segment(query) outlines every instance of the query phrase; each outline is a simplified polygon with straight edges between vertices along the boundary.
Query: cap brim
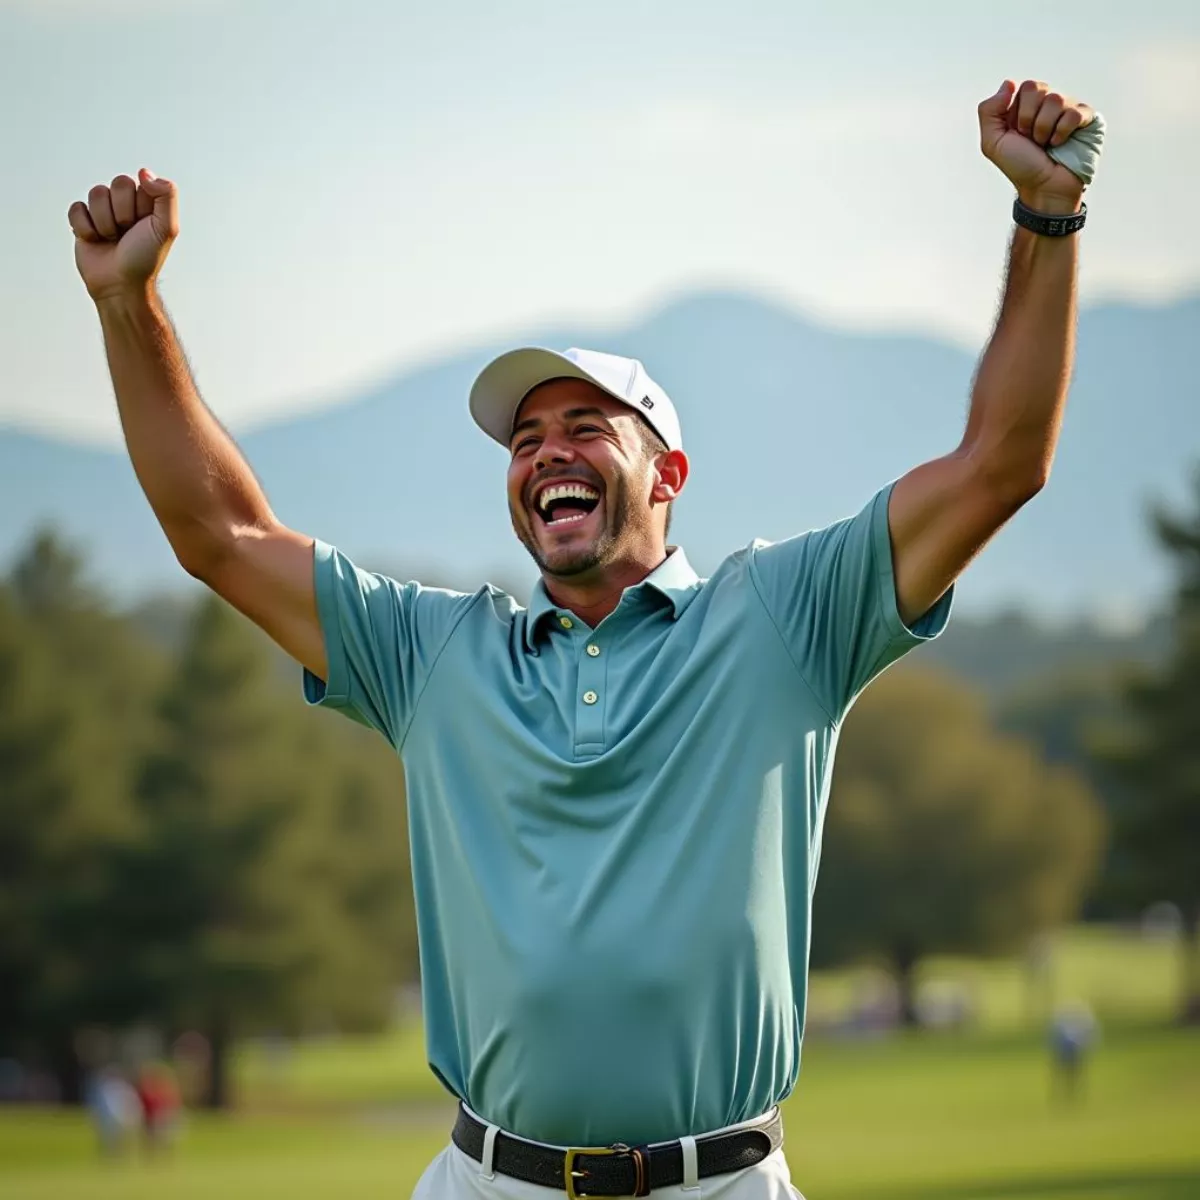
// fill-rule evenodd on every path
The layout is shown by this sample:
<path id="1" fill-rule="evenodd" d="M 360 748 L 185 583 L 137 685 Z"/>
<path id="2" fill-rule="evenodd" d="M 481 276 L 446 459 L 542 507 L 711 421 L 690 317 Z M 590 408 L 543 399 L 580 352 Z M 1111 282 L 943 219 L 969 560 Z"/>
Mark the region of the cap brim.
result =
<path id="1" fill-rule="evenodd" d="M 590 382 L 623 403 L 628 403 L 625 399 L 567 357 L 553 350 L 537 347 L 523 347 L 504 353 L 487 365 L 475 380 L 470 392 L 469 407 L 472 417 L 483 431 L 503 446 L 509 447 L 513 423 L 520 404 L 534 387 L 554 379 L 575 378 Z"/>

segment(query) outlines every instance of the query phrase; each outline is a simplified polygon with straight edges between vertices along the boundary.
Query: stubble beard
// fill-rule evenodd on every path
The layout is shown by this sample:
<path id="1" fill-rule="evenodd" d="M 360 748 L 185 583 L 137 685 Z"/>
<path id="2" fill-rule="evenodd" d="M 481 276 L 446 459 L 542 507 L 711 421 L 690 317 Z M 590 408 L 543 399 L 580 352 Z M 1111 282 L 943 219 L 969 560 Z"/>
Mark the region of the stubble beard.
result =
<path id="1" fill-rule="evenodd" d="M 577 549 L 552 552 L 552 557 L 547 557 L 539 543 L 528 520 L 513 519 L 513 525 L 518 537 L 543 574 L 564 578 L 576 576 L 598 568 L 611 558 L 630 517 L 629 493 L 625 480 L 618 478 L 606 492 L 604 500 L 606 521 L 603 529 L 591 544 Z"/>

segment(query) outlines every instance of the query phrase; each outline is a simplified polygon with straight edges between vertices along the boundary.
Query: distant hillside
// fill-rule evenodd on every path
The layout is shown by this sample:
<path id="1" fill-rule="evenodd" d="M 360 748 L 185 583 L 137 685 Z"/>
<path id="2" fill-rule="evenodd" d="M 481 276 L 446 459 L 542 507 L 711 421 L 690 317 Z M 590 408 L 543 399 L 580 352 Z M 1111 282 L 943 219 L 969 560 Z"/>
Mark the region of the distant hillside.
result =
<path id="1" fill-rule="evenodd" d="M 936 664 L 981 688 L 993 700 L 1008 700 L 1016 692 L 1035 683 L 1059 679 L 1081 671 L 1099 675 L 1112 668 L 1130 664 L 1157 665 L 1170 653 L 1171 628 L 1167 618 L 1156 616 L 1135 632 L 1119 633 L 1100 628 L 1083 618 L 1064 626 L 1045 626 L 1023 613 L 1009 612 L 989 618 L 962 617 L 952 621 L 942 636 L 912 657 L 914 662 Z"/>
<path id="2" fill-rule="evenodd" d="M 993 704 L 1002 707 L 1025 689 L 1066 679 L 1078 671 L 1107 678 L 1109 669 L 1127 664 L 1157 665 L 1169 650 L 1170 628 L 1165 618 L 1154 619 L 1138 632 L 1123 634 L 1107 631 L 1081 620 L 1064 627 L 1047 627 L 1023 614 L 1012 612 L 992 617 L 958 616 L 938 640 L 914 653 L 906 662 L 914 666 L 934 665 L 979 688 Z M 193 599 L 201 593 L 198 586 L 185 594 L 158 595 L 139 602 L 131 612 L 144 635 L 163 648 L 172 649 L 180 645 Z M 280 652 L 281 672 L 294 683 L 299 679 L 298 670 Z"/>
<path id="3" fill-rule="evenodd" d="M 854 334 L 826 329 L 786 309 L 743 295 L 713 294 L 688 297 L 615 335 L 575 330 L 532 332 L 529 343 L 592 345 L 641 356 L 679 405 L 694 472 L 678 509 L 675 533 L 702 572 L 754 537 L 779 538 L 857 510 L 881 484 L 958 442 L 975 358 L 954 347 L 920 336 Z M 1108 305 L 1086 311 L 1081 322 L 1077 379 L 1052 485 L 1006 530 L 969 573 L 960 590 L 960 612 L 996 611 L 1012 603 L 1062 613 L 1152 608 L 1165 591 L 1166 567 L 1145 533 L 1144 508 L 1150 496 L 1177 494 L 1200 449 L 1194 347 L 1200 328 L 1199 297 L 1161 308 Z M 503 453 L 472 426 L 464 403 L 470 380 L 497 347 L 489 345 L 431 364 L 322 411 L 251 432 L 240 440 L 282 518 L 371 562 L 423 564 L 426 574 L 468 586 L 488 578 L 526 589 L 533 571 L 507 525 Z M 122 453 L 91 450 L 14 430 L 0 431 L 0 558 L 4 561 L 40 522 L 54 523 L 85 546 L 97 573 L 121 598 L 182 583 Z M 220 396 L 208 398 L 220 415 Z"/>

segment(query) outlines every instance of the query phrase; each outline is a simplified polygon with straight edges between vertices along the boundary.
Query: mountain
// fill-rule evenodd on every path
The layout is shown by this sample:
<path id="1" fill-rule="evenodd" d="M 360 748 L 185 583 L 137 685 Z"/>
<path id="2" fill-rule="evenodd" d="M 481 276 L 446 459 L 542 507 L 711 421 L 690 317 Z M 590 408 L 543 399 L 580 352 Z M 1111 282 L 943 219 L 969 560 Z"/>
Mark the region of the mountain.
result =
<path id="1" fill-rule="evenodd" d="M 1136 630 L 1110 630 L 1084 618 L 1053 624 L 1039 623 L 1024 612 L 1008 611 L 984 617 L 963 615 L 949 624 L 944 635 L 912 657 L 912 663 L 918 667 L 935 666 L 956 675 L 981 690 L 993 705 L 1002 706 L 1032 688 L 1049 688 L 1084 676 L 1097 680 L 1112 680 L 1131 667 L 1158 669 L 1170 655 L 1173 644 L 1173 626 L 1168 614 L 1157 614 Z"/>
<path id="2" fill-rule="evenodd" d="M 564 328 L 531 334 L 529 344 L 592 346 L 641 357 L 680 409 L 693 471 L 672 532 L 702 573 L 755 536 L 774 540 L 858 510 L 878 487 L 922 460 L 950 450 L 961 435 L 975 356 L 926 336 L 837 331 L 758 297 L 716 292 L 689 296 L 616 333 Z M 1077 372 L 1053 482 L 1003 533 L 968 573 L 958 592 L 963 611 L 993 612 L 1016 603 L 1048 613 L 1143 613 L 1159 604 L 1170 581 L 1144 524 L 1149 499 L 1179 496 L 1200 447 L 1192 348 L 1200 329 L 1200 296 L 1156 308 L 1114 303 L 1088 308 L 1081 317 Z M 468 588 L 487 578 L 524 591 L 533 570 L 508 526 L 504 489 L 505 453 L 476 430 L 466 411 L 465 395 L 477 370 L 504 346 L 483 346 L 435 362 L 313 413 L 261 428 L 238 438 L 282 519 L 380 569 Z M 97 575 L 119 598 L 184 583 L 122 455 L 10 429 L 0 431 L 0 558 L 6 560 L 40 523 L 53 523 L 83 547 Z"/>
<path id="3" fill-rule="evenodd" d="M 1009 611 L 985 615 L 958 614 L 940 638 L 922 649 L 898 668 L 924 670 L 931 666 L 957 677 L 979 690 L 993 709 L 1001 711 L 1025 697 L 1050 694 L 1081 680 L 1092 681 L 1100 691 L 1131 667 L 1158 669 L 1169 656 L 1173 643 L 1173 626 L 1168 614 L 1157 615 L 1135 630 L 1109 630 L 1082 616 L 1062 623 L 1037 622 L 1024 612 Z M 145 638 L 162 650 L 174 654 L 182 645 L 201 590 L 197 585 L 189 594 L 160 593 L 142 599 L 125 611 Z M 295 686 L 296 666 L 281 650 L 277 652 L 280 675 L 289 688 Z"/>

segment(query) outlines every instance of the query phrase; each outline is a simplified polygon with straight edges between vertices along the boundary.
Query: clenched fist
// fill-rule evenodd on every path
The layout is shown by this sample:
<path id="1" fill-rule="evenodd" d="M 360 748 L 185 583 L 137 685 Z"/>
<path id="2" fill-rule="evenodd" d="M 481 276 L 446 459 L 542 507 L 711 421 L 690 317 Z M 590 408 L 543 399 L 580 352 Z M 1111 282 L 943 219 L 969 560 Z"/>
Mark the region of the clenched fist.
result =
<path id="1" fill-rule="evenodd" d="M 1079 205 L 1085 181 L 1052 157 L 1049 151 L 1064 145 L 1077 131 L 1091 125 L 1096 115 L 1091 107 L 1052 90 L 1043 82 L 1027 80 L 1018 87 L 1007 79 L 995 94 L 979 104 L 981 151 L 1012 181 L 1024 203 L 1043 212 L 1074 212 Z"/>
<path id="2" fill-rule="evenodd" d="M 68 219 L 75 236 L 75 262 L 91 297 L 97 301 L 113 295 L 143 289 L 157 276 L 179 231 L 178 194 L 175 184 L 143 168 L 136 181 L 126 175 L 117 176 L 109 186 L 97 185 L 90 190 L 87 202 L 77 201 L 68 210 Z"/>

